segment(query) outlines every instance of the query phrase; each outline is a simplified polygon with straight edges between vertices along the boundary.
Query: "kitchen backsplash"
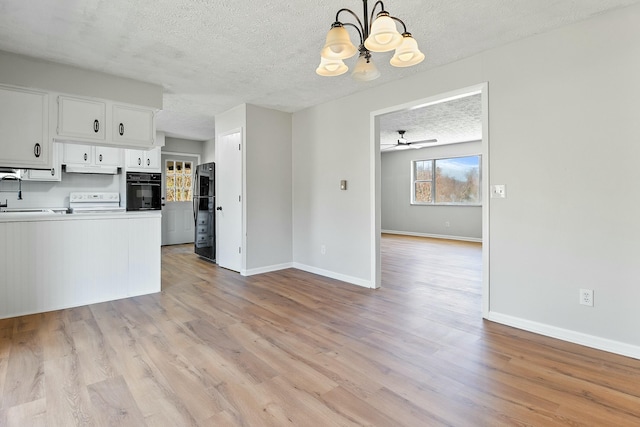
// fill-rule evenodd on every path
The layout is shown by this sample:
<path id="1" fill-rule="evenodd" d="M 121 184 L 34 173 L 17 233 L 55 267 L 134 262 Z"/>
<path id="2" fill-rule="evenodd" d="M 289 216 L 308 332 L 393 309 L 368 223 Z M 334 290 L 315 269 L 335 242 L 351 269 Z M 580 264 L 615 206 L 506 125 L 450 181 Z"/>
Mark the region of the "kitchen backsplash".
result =
<path id="1" fill-rule="evenodd" d="M 18 200 L 18 181 L 0 181 L 0 200 L 3 204 L 7 200 L 9 208 L 53 208 L 69 206 L 69 193 L 77 191 L 112 192 L 119 192 L 124 198 L 122 182 L 125 178 L 122 173 L 115 175 L 83 174 L 68 174 L 63 172 L 61 182 L 46 182 L 22 181 L 22 200 Z"/>

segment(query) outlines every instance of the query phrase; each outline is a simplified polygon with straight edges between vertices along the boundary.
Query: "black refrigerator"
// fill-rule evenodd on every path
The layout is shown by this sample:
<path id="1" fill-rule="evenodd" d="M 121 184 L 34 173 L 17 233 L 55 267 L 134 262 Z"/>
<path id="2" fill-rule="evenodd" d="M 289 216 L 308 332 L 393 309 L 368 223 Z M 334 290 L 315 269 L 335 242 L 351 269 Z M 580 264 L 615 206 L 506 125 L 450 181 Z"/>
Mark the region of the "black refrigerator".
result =
<path id="1" fill-rule="evenodd" d="M 195 236 L 195 253 L 215 263 L 216 257 L 215 220 L 215 164 L 212 162 L 198 165 L 196 169 L 194 188 L 194 196 L 193 200 L 194 208 Z"/>

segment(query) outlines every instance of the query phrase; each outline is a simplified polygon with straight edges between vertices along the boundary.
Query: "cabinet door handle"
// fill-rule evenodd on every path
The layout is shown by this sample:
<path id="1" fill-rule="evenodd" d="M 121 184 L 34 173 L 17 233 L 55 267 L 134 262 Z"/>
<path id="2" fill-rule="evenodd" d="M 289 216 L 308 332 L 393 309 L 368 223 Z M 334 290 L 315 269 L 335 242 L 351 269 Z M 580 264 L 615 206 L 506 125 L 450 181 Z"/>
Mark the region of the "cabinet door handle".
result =
<path id="1" fill-rule="evenodd" d="M 51 176 L 55 176 L 55 168 L 52 168 L 51 171 Z"/>
<path id="2" fill-rule="evenodd" d="M 94 126 L 93 124 L 94 132 L 96 133 L 100 132 L 99 131 L 100 124 L 99 126 L 99 122 L 96 118 L 96 120 L 94 120 Z"/>
<path id="3" fill-rule="evenodd" d="M 147 159 L 147 166 L 150 166 L 150 159 Z"/>
<path id="4" fill-rule="evenodd" d="M 124 127 L 123 123 L 120 123 L 119 126 L 119 132 L 120 136 L 123 136 L 124 132 Z"/>
<path id="5" fill-rule="evenodd" d="M 41 145 L 38 143 L 37 142 L 34 146 L 34 154 L 36 158 L 39 158 L 41 154 Z"/>
<path id="6" fill-rule="evenodd" d="M 83 155 L 84 161 L 87 161 L 88 157 L 87 153 L 84 153 L 84 157 Z"/>
<path id="7" fill-rule="evenodd" d="M 99 156 L 99 162 L 102 162 L 103 160 L 103 156 L 101 153 Z"/>
<path id="8" fill-rule="evenodd" d="M 138 159 L 138 165 L 141 165 L 142 163 L 140 156 Z"/>

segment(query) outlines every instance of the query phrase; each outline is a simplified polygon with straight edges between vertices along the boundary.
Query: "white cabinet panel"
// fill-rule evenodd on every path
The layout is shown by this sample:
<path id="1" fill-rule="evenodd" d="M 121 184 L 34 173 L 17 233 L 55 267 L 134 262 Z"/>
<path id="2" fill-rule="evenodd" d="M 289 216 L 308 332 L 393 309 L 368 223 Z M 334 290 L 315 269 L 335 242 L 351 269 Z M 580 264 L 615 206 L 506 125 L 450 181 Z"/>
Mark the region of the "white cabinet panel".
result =
<path id="1" fill-rule="evenodd" d="M 122 167 L 122 149 L 113 147 L 108 147 L 96 146 L 95 149 L 95 160 L 96 165 L 104 165 Z"/>
<path id="2" fill-rule="evenodd" d="M 126 149 L 125 152 L 127 170 L 134 171 L 161 172 L 160 157 L 161 159 L 161 147 L 157 147 L 149 150 L 144 150 Z"/>
<path id="3" fill-rule="evenodd" d="M 107 167 L 122 167 L 123 148 L 94 146 L 80 144 L 66 143 L 63 146 L 63 155 L 62 164 L 77 166 L 84 166 L 95 169 L 102 166 Z"/>
<path id="4" fill-rule="evenodd" d="M 160 263 L 161 255 L 161 218 L 154 218 L 152 219 L 132 219 L 128 221 L 128 236 L 130 236 L 129 247 L 129 264 L 128 295 L 133 296 L 147 294 L 156 292 L 160 292 L 161 276 L 161 267 Z"/>
<path id="5" fill-rule="evenodd" d="M 64 144 L 63 155 L 63 164 L 93 164 L 93 147 L 88 145 L 74 144 Z"/>
<path id="6" fill-rule="evenodd" d="M 57 135 L 62 138 L 71 139 L 82 141 L 105 141 L 106 137 L 106 106 L 105 102 L 93 100 L 63 96 L 58 96 L 58 124 Z"/>
<path id="7" fill-rule="evenodd" d="M 119 144 L 136 145 L 148 147 L 153 146 L 155 135 L 155 129 L 154 114 L 153 110 L 137 107 L 113 104 L 113 115 L 112 126 L 114 143 Z"/>
<path id="8" fill-rule="evenodd" d="M 83 143 L 94 143 L 104 146 L 129 147 L 153 147 L 155 139 L 155 113 L 153 109 L 139 106 L 120 104 L 108 100 L 83 98 L 64 95 L 57 95 L 57 126 L 55 130 L 56 140 L 61 142 L 70 141 Z"/>
<path id="9" fill-rule="evenodd" d="M 0 318 L 36 313 L 78 306 L 161 291 L 161 283 L 161 220 L 159 216 L 151 218 L 87 219 L 69 219 L 49 221 L 0 222 L 0 271 L 2 275 L 0 282 Z"/>
<path id="10" fill-rule="evenodd" d="M 47 168 L 51 166 L 51 159 L 50 155 L 51 143 L 48 137 L 48 93 L 41 92 L 0 85 L 0 166 L 22 168 Z"/>
<path id="11" fill-rule="evenodd" d="M 61 168 L 62 146 L 58 143 L 53 143 L 51 153 L 52 161 L 52 165 L 51 169 L 35 169 L 21 170 L 21 178 L 25 181 L 61 181 Z"/>

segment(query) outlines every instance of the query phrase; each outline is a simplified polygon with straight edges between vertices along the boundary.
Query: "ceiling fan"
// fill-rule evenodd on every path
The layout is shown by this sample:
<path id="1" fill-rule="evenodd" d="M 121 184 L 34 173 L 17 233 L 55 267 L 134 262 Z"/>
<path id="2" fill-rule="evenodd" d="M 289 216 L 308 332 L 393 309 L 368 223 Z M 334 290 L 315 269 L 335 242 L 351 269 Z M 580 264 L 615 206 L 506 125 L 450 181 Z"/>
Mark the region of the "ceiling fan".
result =
<path id="1" fill-rule="evenodd" d="M 398 130 L 399 136 L 396 143 L 387 143 L 381 144 L 381 151 L 403 150 L 412 148 L 413 149 L 418 149 L 437 142 L 437 139 L 433 139 L 418 141 L 409 142 L 404 136 L 406 130 Z"/>

